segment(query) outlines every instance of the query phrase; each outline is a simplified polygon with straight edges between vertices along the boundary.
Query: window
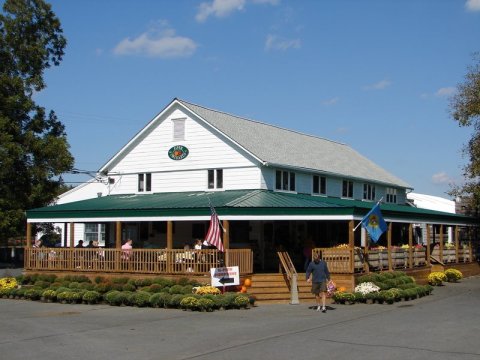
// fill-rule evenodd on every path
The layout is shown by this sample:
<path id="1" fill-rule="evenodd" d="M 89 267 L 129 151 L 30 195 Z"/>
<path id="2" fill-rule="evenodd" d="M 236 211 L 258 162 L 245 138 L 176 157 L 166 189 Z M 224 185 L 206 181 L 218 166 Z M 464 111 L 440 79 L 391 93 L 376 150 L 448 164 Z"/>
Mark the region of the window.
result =
<path id="1" fill-rule="evenodd" d="M 138 174 L 138 192 L 150 192 L 151 190 L 151 173 L 147 173 L 143 174 Z"/>
<path id="2" fill-rule="evenodd" d="M 353 198 L 353 181 L 343 180 L 342 189 L 342 197 L 347 198 Z"/>
<path id="3" fill-rule="evenodd" d="M 366 200 L 375 200 L 375 186 L 370 184 L 364 184 L 363 195 L 363 199 Z"/>
<path id="4" fill-rule="evenodd" d="M 172 119 L 173 127 L 173 141 L 181 141 L 185 140 L 185 119 Z"/>
<path id="5" fill-rule="evenodd" d="M 295 181 L 295 173 L 293 172 L 277 170 L 276 172 L 276 176 L 275 189 L 278 190 L 291 191 L 295 191 L 296 186 Z"/>
<path id="6" fill-rule="evenodd" d="M 87 223 L 85 223 L 84 232 L 84 245 L 86 245 L 91 241 L 97 241 L 99 242 L 99 246 L 105 246 L 105 224 Z"/>
<path id="7" fill-rule="evenodd" d="M 222 189 L 223 187 L 223 169 L 214 169 L 216 170 L 210 169 L 212 170 L 208 170 L 208 189 Z"/>
<path id="8" fill-rule="evenodd" d="M 313 177 L 313 184 L 312 193 L 315 194 L 320 194 L 325 195 L 326 193 L 326 178 L 321 176 L 315 175 Z"/>
<path id="9" fill-rule="evenodd" d="M 387 188 L 386 191 L 386 202 L 389 203 L 397 203 L 397 189 L 391 188 Z"/>

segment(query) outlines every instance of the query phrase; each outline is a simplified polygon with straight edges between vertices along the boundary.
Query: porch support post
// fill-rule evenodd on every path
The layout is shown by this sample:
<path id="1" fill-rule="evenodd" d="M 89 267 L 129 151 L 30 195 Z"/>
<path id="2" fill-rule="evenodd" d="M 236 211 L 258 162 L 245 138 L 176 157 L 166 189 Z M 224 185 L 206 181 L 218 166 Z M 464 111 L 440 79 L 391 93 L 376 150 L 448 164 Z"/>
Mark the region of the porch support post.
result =
<path id="1" fill-rule="evenodd" d="M 121 242 L 122 233 L 121 231 L 122 227 L 122 223 L 119 221 L 116 222 L 115 240 L 115 247 L 116 249 L 120 249 L 122 245 Z"/>
<path id="2" fill-rule="evenodd" d="M 227 220 L 223 220 L 223 227 L 225 231 L 224 230 L 223 237 L 223 244 L 225 249 L 229 249 L 230 238 L 229 237 L 229 221 Z"/>
<path id="3" fill-rule="evenodd" d="M 391 271 L 393 269 L 392 264 L 392 256 L 391 252 L 392 240 L 392 222 L 388 223 L 387 242 L 388 260 L 388 269 Z"/>
<path id="4" fill-rule="evenodd" d="M 412 269 L 413 267 L 413 224 L 411 223 L 410 222 L 409 227 L 408 237 L 409 245 L 408 254 L 409 264 L 409 268 Z"/>
<path id="5" fill-rule="evenodd" d="M 439 242 L 439 249 L 440 253 L 439 257 L 441 262 L 443 262 L 444 243 L 444 231 L 443 225 L 440 225 Z"/>
<path id="6" fill-rule="evenodd" d="M 169 220 L 168 222 L 167 220 L 167 235 L 166 233 L 167 241 L 167 271 L 168 273 L 172 273 L 174 269 L 175 256 L 173 252 L 171 251 L 173 248 L 173 222 Z"/>
<path id="7" fill-rule="evenodd" d="M 230 231 L 229 230 L 229 221 L 227 220 L 223 220 L 223 227 L 225 231 L 224 230 L 223 237 L 223 243 L 225 251 L 224 256 L 224 266 L 229 266 L 229 259 L 228 252 L 230 244 L 230 240 L 229 235 Z"/>
<path id="8" fill-rule="evenodd" d="M 430 228 L 429 224 L 426 224 L 426 264 L 429 265 L 430 265 L 430 257 L 431 253 L 430 248 Z"/>
<path id="9" fill-rule="evenodd" d="M 454 228 L 454 234 L 455 248 L 455 252 L 456 256 L 455 261 L 457 263 L 459 263 L 459 227 L 457 224 Z"/>
<path id="10" fill-rule="evenodd" d="M 122 223 L 119 221 L 116 222 L 115 239 L 115 248 L 116 250 L 114 254 L 115 258 L 115 268 L 117 272 L 121 268 L 120 257 L 120 251 L 122 244 L 121 245 L 122 233 Z"/>
<path id="11" fill-rule="evenodd" d="M 348 226 L 349 241 L 350 259 L 350 271 L 353 275 L 354 271 L 354 263 L 355 259 L 354 248 L 354 220 L 350 220 Z"/>
<path id="12" fill-rule="evenodd" d="M 75 229 L 75 223 L 71 222 L 70 225 L 70 243 L 69 247 L 72 248 L 74 248 L 74 243 L 75 235 L 74 231 Z"/>
<path id="13" fill-rule="evenodd" d="M 31 240 L 32 228 L 31 223 L 28 223 L 27 221 L 26 234 L 26 248 L 28 248 L 32 247 Z"/>
<path id="14" fill-rule="evenodd" d="M 167 249 L 173 249 L 173 222 L 171 221 L 167 221 Z"/>
<path id="15" fill-rule="evenodd" d="M 472 231 L 469 237 L 469 262 L 473 262 L 473 250 L 472 241 L 473 233 Z M 476 229 L 475 232 L 476 234 Z"/>
<path id="16" fill-rule="evenodd" d="M 368 260 L 369 248 L 370 241 L 370 237 L 367 231 L 366 231 L 362 226 L 361 233 L 365 238 L 365 244 L 364 255 L 367 260 Z M 370 269 L 368 261 L 365 261 L 364 264 L 364 271 L 367 273 L 371 272 L 370 271 Z"/>

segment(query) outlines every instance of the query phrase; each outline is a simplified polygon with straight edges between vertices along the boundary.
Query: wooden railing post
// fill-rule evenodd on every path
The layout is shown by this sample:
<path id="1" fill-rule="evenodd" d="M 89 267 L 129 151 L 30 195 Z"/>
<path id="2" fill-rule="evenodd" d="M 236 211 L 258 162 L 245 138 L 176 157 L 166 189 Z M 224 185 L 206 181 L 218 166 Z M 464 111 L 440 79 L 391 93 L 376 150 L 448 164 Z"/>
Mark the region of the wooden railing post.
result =
<path id="1" fill-rule="evenodd" d="M 392 262 L 391 245 L 392 246 L 392 222 L 388 223 L 387 241 L 387 245 L 388 269 L 391 271 L 393 269 Z"/>
<path id="2" fill-rule="evenodd" d="M 173 222 L 171 221 L 167 221 L 167 235 L 166 233 L 167 239 L 167 272 L 172 274 L 173 270 L 175 261 L 174 253 L 172 252 L 173 246 Z"/>
<path id="3" fill-rule="evenodd" d="M 444 243 L 444 232 L 443 225 L 440 225 L 439 242 L 439 260 L 443 263 Z"/>
<path id="4" fill-rule="evenodd" d="M 430 229 L 429 224 L 425 224 L 426 226 L 426 264 L 429 265 L 430 265 L 430 257 L 431 253 L 430 248 Z"/>
<path id="5" fill-rule="evenodd" d="M 408 256 L 409 266 L 408 266 L 411 270 L 413 267 L 413 225 L 411 222 L 409 225 L 409 234 L 408 239 L 409 243 Z"/>
<path id="6" fill-rule="evenodd" d="M 32 227 L 31 223 L 27 223 L 26 232 L 26 248 L 31 248 L 32 246 L 31 238 L 32 232 Z"/>
<path id="7" fill-rule="evenodd" d="M 348 226 L 349 245 L 350 261 L 350 271 L 353 275 L 354 271 L 354 263 L 355 259 L 354 248 L 354 220 L 350 220 Z"/>
<path id="8" fill-rule="evenodd" d="M 119 221 L 116 222 L 115 241 L 115 254 L 114 252 L 115 261 L 114 259 L 115 265 L 115 271 L 119 271 L 121 267 L 121 262 L 120 264 L 121 258 L 121 249 L 122 243 L 121 245 L 122 237 L 122 223 Z"/>
<path id="9" fill-rule="evenodd" d="M 458 263 L 460 262 L 459 255 L 459 228 L 457 224 L 454 228 L 454 232 L 455 250 L 455 262 Z"/>
<path id="10" fill-rule="evenodd" d="M 229 252 L 228 252 L 230 241 L 229 235 L 230 231 L 229 232 L 230 225 L 229 227 L 230 224 L 228 220 L 223 220 L 223 227 L 225 231 L 224 230 L 223 237 L 223 243 L 225 250 L 224 257 L 225 266 L 229 266 Z"/>

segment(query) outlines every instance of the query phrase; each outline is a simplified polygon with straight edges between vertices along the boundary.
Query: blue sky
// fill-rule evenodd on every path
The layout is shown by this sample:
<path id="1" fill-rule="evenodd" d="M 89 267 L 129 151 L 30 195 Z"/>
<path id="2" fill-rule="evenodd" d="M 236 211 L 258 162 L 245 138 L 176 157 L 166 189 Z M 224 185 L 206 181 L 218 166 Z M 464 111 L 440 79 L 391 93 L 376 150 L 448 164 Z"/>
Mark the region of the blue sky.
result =
<path id="1" fill-rule="evenodd" d="M 76 168 L 95 171 L 107 161 L 175 97 L 215 109 L 345 143 L 413 186 L 416 192 L 446 197 L 450 182 L 460 183 L 462 179 L 462 148 L 472 133 L 472 129 L 458 127 L 449 114 L 449 99 L 473 62 L 472 54 L 480 49 L 480 0 L 334 0 L 301 1 L 275 0 L 92 1 L 56 1 L 51 1 L 54 11 L 60 19 L 68 42 L 65 58 L 61 65 L 46 71 L 47 89 L 35 95 L 37 102 L 49 109 L 53 109 L 65 125 Z M 65 181 L 84 181 L 86 177 L 78 175 L 65 175 Z"/>

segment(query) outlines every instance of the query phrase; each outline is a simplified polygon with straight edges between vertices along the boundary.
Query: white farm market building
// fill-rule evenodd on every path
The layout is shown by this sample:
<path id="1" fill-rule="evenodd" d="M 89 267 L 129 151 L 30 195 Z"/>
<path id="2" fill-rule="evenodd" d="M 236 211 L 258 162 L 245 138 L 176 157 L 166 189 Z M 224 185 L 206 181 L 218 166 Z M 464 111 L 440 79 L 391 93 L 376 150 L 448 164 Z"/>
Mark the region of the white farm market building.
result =
<path id="1" fill-rule="evenodd" d="M 406 200 L 413 187 L 344 144 L 224 113 L 175 98 L 98 171 L 96 179 L 77 187 L 60 197 L 55 205 L 27 211 L 27 244 L 25 266 L 27 271 L 63 271 L 159 274 L 207 273 L 210 266 L 221 264 L 239 267 L 242 275 L 265 272 L 278 272 L 280 261 L 278 251 L 288 255 L 297 271 L 303 271 L 305 257 L 312 248 L 322 251 L 334 273 L 351 274 L 378 269 L 412 269 L 430 266 L 431 255 L 441 262 L 470 263 L 474 260 L 471 247 L 473 219 L 462 215 L 413 207 Z M 224 227 L 223 240 L 226 250 L 223 255 L 212 249 L 207 265 L 200 264 L 196 255 L 185 259 L 183 246 L 205 236 L 210 218 L 209 201 L 214 206 Z M 387 262 L 376 261 L 375 252 L 364 230 L 354 228 L 380 198 L 382 213 L 388 225 L 378 244 L 386 248 Z M 53 250 L 32 248 L 33 227 L 37 223 L 55 223 L 61 231 L 62 247 Z M 101 264 L 79 263 L 75 252 L 92 250 L 73 248 L 80 241 L 98 240 L 105 256 Z M 128 264 L 122 263 L 120 247 L 126 239 L 132 239 L 135 258 Z M 425 244 L 423 262 L 415 263 L 414 248 Z M 402 245 L 406 248 L 403 262 L 398 261 L 394 251 Z M 34 254 L 40 251 L 53 253 L 40 260 Z M 453 247 L 457 253 L 451 259 L 445 250 Z M 192 260 L 192 266 L 181 265 L 188 260 Z"/>

